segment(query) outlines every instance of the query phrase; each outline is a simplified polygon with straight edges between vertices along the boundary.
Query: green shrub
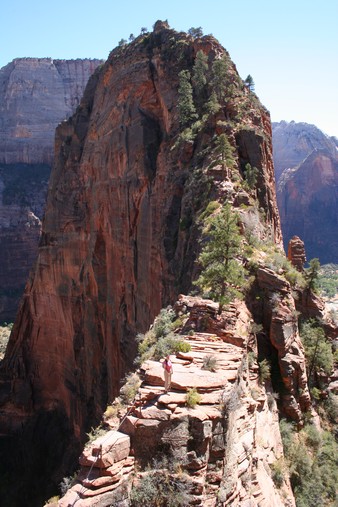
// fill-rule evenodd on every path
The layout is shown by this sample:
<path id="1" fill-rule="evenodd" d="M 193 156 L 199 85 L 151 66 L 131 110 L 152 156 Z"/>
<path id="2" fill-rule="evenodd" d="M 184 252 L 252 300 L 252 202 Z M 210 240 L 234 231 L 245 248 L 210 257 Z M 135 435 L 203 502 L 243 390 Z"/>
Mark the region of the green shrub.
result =
<path id="1" fill-rule="evenodd" d="M 208 355 L 203 358 L 203 362 L 202 369 L 214 372 L 217 370 L 217 361 L 216 357 L 211 355 Z"/>
<path id="2" fill-rule="evenodd" d="M 313 387 L 310 391 L 312 398 L 318 401 L 319 400 L 321 399 L 321 390 L 315 387 Z"/>
<path id="3" fill-rule="evenodd" d="M 329 419 L 331 423 L 338 424 L 338 395 L 332 394 L 334 393 L 329 393 L 329 394 L 323 405 L 326 412 L 326 414 Z"/>
<path id="4" fill-rule="evenodd" d="M 124 385 L 121 387 L 120 392 L 120 396 L 123 402 L 123 403 L 128 404 L 132 403 L 141 385 L 141 380 L 138 374 L 136 373 L 132 373 L 126 377 L 126 381 Z"/>
<path id="5" fill-rule="evenodd" d="M 154 463 L 152 468 L 149 467 L 136 484 L 132 488 L 130 494 L 130 507 L 149 507 L 153 506 L 160 507 L 183 507 L 190 504 L 189 486 L 185 474 L 178 475 L 171 473 L 168 469 L 163 467 L 163 463 Z M 168 467 L 167 463 L 164 467 Z"/>
<path id="6" fill-rule="evenodd" d="M 170 333 L 173 329 L 173 323 L 176 317 L 175 313 L 170 306 L 169 308 L 162 309 L 157 317 L 155 318 L 153 326 L 153 330 L 157 339 L 160 337 L 165 336 Z"/>
<path id="7" fill-rule="evenodd" d="M 306 444 L 316 450 L 318 450 L 321 444 L 322 440 L 320 432 L 317 429 L 314 425 L 309 424 L 304 427 L 304 431 L 306 435 Z"/>
<path id="8" fill-rule="evenodd" d="M 280 488 L 283 486 L 284 480 L 284 464 L 282 459 L 276 461 L 270 465 L 272 473 L 272 477 L 274 484 L 278 487 L 276 488 Z"/>
<path id="9" fill-rule="evenodd" d="M 199 219 L 200 222 L 203 222 L 215 212 L 213 211 L 215 211 L 220 208 L 220 203 L 217 201 L 210 201 L 204 211 L 200 214 Z"/>
<path id="10" fill-rule="evenodd" d="M 189 342 L 183 340 L 179 340 L 179 338 L 174 344 L 176 353 L 179 352 L 186 353 L 190 351 L 191 350 L 191 346 Z"/>
<path id="11" fill-rule="evenodd" d="M 267 359 L 264 359 L 258 363 L 259 367 L 259 381 L 262 383 L 266 382 L 269 378 L 270 380 L 271 372 L 271 366 Z"/>
<path id="12" fill-rule="evenodd" d="M 280 420 L 280 428 L 283 442 L 284 452 L 289 470 L 291 484 L 295 495 L 297 507 L 315 507 L 327 505 L 333 505 L 332 503 L 336 498 L 336 485 L 338 481 L 338 445 L 333 435 L 328 432 L 319 433 L 313 425 L 306 425 L 302 430 L 297 432 L 294 426 L 284 420 Z"/>
<path id="13" fill-rule="evenodd" d="M 196 388 L 191 388 L 187 390 L 186 397 L 186 402 L 187 406 L 191 408 L 195 408 L 201 401 L 201 396 L 198 392 Z"/>

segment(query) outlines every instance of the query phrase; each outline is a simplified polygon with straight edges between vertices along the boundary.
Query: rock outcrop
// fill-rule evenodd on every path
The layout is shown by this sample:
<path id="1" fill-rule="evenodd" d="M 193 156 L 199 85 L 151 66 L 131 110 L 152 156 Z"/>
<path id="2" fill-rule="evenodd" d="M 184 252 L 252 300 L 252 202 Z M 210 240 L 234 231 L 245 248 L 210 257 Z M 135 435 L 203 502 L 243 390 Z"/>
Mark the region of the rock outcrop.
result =
<path id="1" fill-rule="evenodd" d="M 288 244 L 288 251 L 287 249 L 288 254 L 287 256 L 293 266 L 295 266 L 298 271 L 303 272 L 304 270 L 304 265 L 306 261 L 306 255 L 305 251 L 304 242 L 297 236 L 293 236 L 290 240 Z"/>
<path id="2" fill-rule="evenodd" d="M 103 60 L 53 60 L 49 58 L 19 58 L 0 69 L 0 239 L 1 243 L 0 260 L 0 322 L 10 322 L 14 321 L 20 299 L 31 268 L 36 258 L 46 197 L 48 183 L 54 151 L 55 128 L 61 122 L 73 114 L 80 101 L 89 77 Z"/>
<path id="3" fill-rule="evenodd" d="M 284 122 L 273 123 L 274 163 L 277 183 L 277 196 L 283 234 L 285 251 L 287 251 L 289 240 L 295 235 L 300 237 L 304 241 L 309 260 L 317 256 L 322 264 L 336 262 L 338 257 L 337 232 L 338 219 L 337 202 L 338 161 L 337 140 L 324 135 L 316 126 L 304 123 Z"/>
<path id="4" fill-rule="evenodd" d="M 73 468 L 88 429 L 100 420 L 107 403 L 118 394 L 122 376 L 132 367 L 136 351 L 136 333 L 145 331 L 161 308 L 176 301 L 178 294 L 190 292 L 198 272 L 195 261 L 200 249 L 201 221 L 211 201 L 228 202 L 237 210 L 244 243 L 254 252 L 265 241 L 281 252 L 281 234 L 275 193 L 269 115 L 241 81 L 227 53 L 211 35 L 199 39 L 169 29 L 166 24 L 156 23 L 153 31 L 113 50 L 104 66 L 90 78 L 83 98 L 74 116 L 59 126 L 56 133 L 56 155 L 50 182 L 37 263 L 28 282 L 0 372 L 0 427 L 4 452 L 1 460 L 10 476 L 23 478 L 6 501 L 11 506 L 25 495 L 27 506 L 35 507 Z M 146 451 L 164 444 L 164 427 L 177 419 L 185 438 L 178 446 L 187 456 L 187 471 L 201 473 L 200 482 L 193 479 L 193 492 L 201 501 L 215 496 L 223 477 L 223 458 L 228 465 L 224 481 L 231 477 L 231 483 L 225 493 L 225 502 L 251 501 L 241 474 L 253 470 L 256 505 L 266 499 L 266 505 L 283 505 L 278 492 L 274 488 L 266 465 L 281 457 L 279 435 L 263 437 L 262 428 L 269 425 L 277 430 L 277 417 L 267 412 L 265 389 L 250 397 L 250 374 L 245 363 L 247 346 L 260 360 L 270 354 L 279 381 L 285 386 L 281 404 L 298 422 L 309 403 L 303 357 L 290 285 L 282 275 L 265 268 L 263 254 L 258 264 L 253 260 L 253 283 L 244 303 L 230 304 L 225 315 L 218 316 L 218 306 L 211 302 L 197 306 L 192 300 L 181 298 L 182 313 L 190 312 L 181 333 L 195 335 L 194 361 L 177 358 L 176 398 L 153 396 L 160 377 L 159 365 L 147 362 L 144 369 L 146 385 L 141 396 L 145 402 L 139 424 L 132 424 L 137 438 L 130 443 L 141 464 L 147 460 Z M 225 90 L 215 108 L 213 91 L 206 85 L 202 103 L 195 89 L 194 98 L 199 121 L 186 124 L 182 119 L 180 71 L 192 72 L 198 50 L 207 55 L 207 83 L 215 82 L 215 59 L 226 64 Z M 198 409 L 191 414 L 183 402 L 183 387 L 196 385 L 201 390 L 205 383 L 204 404 L 214 404 L 214 393 L 229 386 L 224 402 L 227 407 L 238 394 L 238 405 L 229 411 L 227 433 L 229 447 L 224 450 L 223 431 L 225 421 L 219 409 Z M 200 373 L 197 349 L 211 350 L 217 346 L 222 374 Z M 107 488 L 132 465 L 132 459 L 113 471 L 103 462 L 108 478 L 98 480 L 97 487 Z M 257 186 L 245 181 L 245 165 L 257 167 Z M 216 140 L 220 135 L 230 146 L 231 157 L 224 157 Z M 251 263 L 244 248 L 238 260 L 247 266 Z M 254 325 L 262 323 L 256 351 Z M 257 463 L 252 462 L 256 444 L 258 450 Z M 217 345 L 213 345 L 205 333 L 212 334 Z M 190 449 L 189 434 L 196 438 Z M 270 485 L 263 491 L 261 486 L 265 480 Z M 39 491 L 34 498 L 26 492 Z M 205 115 L 205 102 L 211 107 Z M 258 381 L 256 370 L 251 381 Z M 259 434 L 264 445 L 255 438 Z M 16 446 L 11 445 L 15 434 Z"/>

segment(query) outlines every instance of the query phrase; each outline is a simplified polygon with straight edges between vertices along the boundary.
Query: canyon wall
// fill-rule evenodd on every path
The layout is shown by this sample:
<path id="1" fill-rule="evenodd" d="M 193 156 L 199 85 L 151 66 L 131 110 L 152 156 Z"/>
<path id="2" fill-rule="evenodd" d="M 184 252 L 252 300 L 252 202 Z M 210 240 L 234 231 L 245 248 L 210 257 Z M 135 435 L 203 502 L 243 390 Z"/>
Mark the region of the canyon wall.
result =
<path id="1" fill-rule="evenodd" d="M 337 236 L 338 224 L 338 154 L 334 157 L 326 150 L 315 150 L 294 170 L 286 171 L 281 177 L 278 186 L 278 200 L 285 241 L 295 235 L 300 236 L 305 244 L 308 260 L 317 256 L 322 264 L 337 262 L 338 256 L 338 240 Z"/>
<path id="2" fill-rule="evenodd" d="M 89 77 L 103 61 L 92 59 L 62 60 L 54 60 L 50 58 L 17 58 L 4 67 L 0 68 L 0 164 L 7 164 L 23 163 L 28 164 L 51 164 L 53 159 L 54 139 L 55 128 L 61 121 L 65 120 L 74 112 L 80 101 Z"/>
<path id="3" fill-rule="evenodd" d="M 322 264 L 333 262 L 337 262 L 338 256 L 337 228 L 338 224 L 338 154 L 336 140 L 327 136 L 314 126 L 305 123 L 281 122 L 273 125 L 274 160 L 277 180 L 277 196 L 284 241 L 284 245 L 286 252 L 289 240 L 295 235 L 300 237 L 304 242 L 308 260 L 317 256 Z"/>
<path id="4" fill-rule="evenodd" d="M 29 271 L 36 259 L 49 177 L 54 153 L 54 145 L 55 129 L 58 124 L 73 114 L 80 101 L 89 77 L 103 61 L 86 59 L 70 60 L 53 60 L 49 58 L 19 58 L 0 69 L 0 239 L 2 247 L 0 253 L 0 321 L 13 322 Z"/>

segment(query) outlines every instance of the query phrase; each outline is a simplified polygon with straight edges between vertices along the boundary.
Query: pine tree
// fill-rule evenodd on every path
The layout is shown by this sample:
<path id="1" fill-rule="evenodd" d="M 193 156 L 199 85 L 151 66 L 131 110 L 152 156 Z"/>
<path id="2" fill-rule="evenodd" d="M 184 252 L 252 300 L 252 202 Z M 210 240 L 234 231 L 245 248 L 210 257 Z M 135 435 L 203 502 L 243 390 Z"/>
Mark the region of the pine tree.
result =
<path id="1" fill-rule="evenodd" d="M 251 75 L 249 74 L 246 78 L 244 82 L 246 86 L 247 86 L 249 90 L 253 92 L 255 88 L 254 80 L 253 79 Z"/>
<path id="2" fill-rule="evenodd" d="M 193 100 L 193 90 L 190 81 L 190 72 L 187 70 L 182 70 L 179 74 L 178 105 L 180 126 L 184 127 L 190 124 L 193 120 L 197 118 L 196 111 Z"/>
<path id="3" fill-rule="evenodd" d="M 307 363 L 307 368 L 309 381 L 313 386 L 315 375 L 322 369 L 327 375 L 330 374 L 333 368 L 333 359 L 332 346 L 326 339 L 323 329 L 319 327 L 315 320 L 312 319 L 306 322 L 302 325 L 300 336 L 304 346 Z"/>
<path id="4" fill-rule="evenodd" d="M 201 27 L 196 27 L 198 28 L 192 27 L 188 30 L 189 35 L 190 35 L 194 38 L 199 38 L 203 36 L 203 31 Z"/>
<path id="5" fill-rule="evenodd" d="M 227 136 L 223 133 L 223 134 L 219 135 L 216 142 L 217 147 L 217 151 L 220 153 L 224 175 L 227 179 L 230 175 L 228 169 L 231 170 L 234 166 L 235 162 L 234 157 L 234 149 L 228 140 Z"/>
<path id="6" fill-rule="evenodd" d="M 206 104 L 205 105 L 205 110 L 208 115 L 212 115 L 217 113 L 220 109 L 221 107 L 219 103 L 215 92 L 213 91 L 210 96 Z"/>
<path id="7" fill-rule="evenodd" d="M 315 290 L 317 286 L 317 282 L 319 274 L 320 264 L 320 263 L 318 258 L 314 258 L 309 261 L 309 266 L 310 267 L 305 270 L 305 275 L 307 280 L 308 286 L 311 290 Z"/>
<path id="8" fill-rule="evenodd" d="M 216 95 L 218 100 L 220 101 L 224 98 L 225 94 L 226 86 L 226 82 L 228 69 L 228 65 L 226 60 L 224 56 L 222 58 L 214 60 L 212 67 L 212 71 L 213 75 L 212 80 L 212 88 Z"/>
<path id="9" fill-rule="evenodd" d="M 206 74 L 208 70 L 208 58 L 202 50 L 197 52 L 196 58 L 194 64 L 192 80 L 194 86 L 194 90 L 199 101 L 203 98 L 203 94 L 207 81 Z"/>
<path id="10" fill-rule="evenodd" d="M 223 305 L 226 304 L 236 297 L 242 296 L 238 287 L 243 287 L 246 272 L 244 268 L 237 259 L 241 251 L 241 237 L 238 225 L 238 215 L 232 211 L 230 204 L 226 204 L 219 213 L 208 220 L 207 226 L 204 230 L 203 235 L 207 241 L 201 252 L 198 261 L 203 269 L 196 283 L 201 289 L 209 291 L 214 299 L 219 302 L 219 312 L 221 313 Z"/>
<path id="11" fill-rule="evenodd" d="M 245 166 L 245 179 L 249 188 L 253 190 L 256 186 L 257 182 L 258 169 L 256 167 L 252 167 L 251 164 L 247 163 Z"/>

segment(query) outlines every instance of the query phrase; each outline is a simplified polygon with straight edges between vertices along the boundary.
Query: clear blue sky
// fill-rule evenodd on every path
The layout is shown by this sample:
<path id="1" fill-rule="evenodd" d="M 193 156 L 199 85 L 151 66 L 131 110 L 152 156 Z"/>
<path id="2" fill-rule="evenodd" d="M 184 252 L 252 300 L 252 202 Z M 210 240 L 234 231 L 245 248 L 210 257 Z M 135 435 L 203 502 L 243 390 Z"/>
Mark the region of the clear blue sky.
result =
<path id="1" fill-rule="evenodd" d="M 269 110 L 273 121 L 292 120 L 313 123 L 328 134 L 338 136 L 338 95 L 337 91 L 338 75 L 338 0 L 328 0 L 142 0 L 55 0 L 3 0 L 1 8 L 0 52 L 0 68 L 16 57 L 48 57 L 64 59 L 89 57 L 106 58 L 121 38 L 127 39 L 131 33 L 138 35 L 142 26 L 150 30 L 157 19 L 167 19 L 171 27 L 179 31 L 201 26 L 205 34 L 212 33 L 229 52 L 240 74 L 244 79 L 250 73 L 254 78 L 257 95 Z"/>

